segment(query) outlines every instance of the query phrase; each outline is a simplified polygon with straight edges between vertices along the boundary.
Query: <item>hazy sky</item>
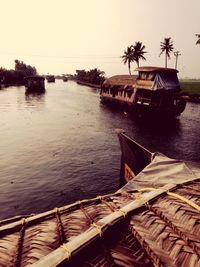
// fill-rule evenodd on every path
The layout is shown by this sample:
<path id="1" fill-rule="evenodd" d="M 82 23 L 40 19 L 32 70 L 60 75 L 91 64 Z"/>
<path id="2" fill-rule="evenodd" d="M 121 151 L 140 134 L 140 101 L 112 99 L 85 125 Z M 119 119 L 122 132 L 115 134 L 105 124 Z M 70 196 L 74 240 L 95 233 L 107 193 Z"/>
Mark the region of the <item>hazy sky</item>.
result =
<path id="1" fill-rule="evenodd" d="M 141 41 L 146 47 L 146 61 L 141 62 L 140 65 L 149 65 L 164 66 L 164 55 L 158 56 L 160 52 L 160 43 L 167 37 L 171 37 L 174 43 L 175 50 L 180 51 L 181 55 L 178 59 L 179 78 L 187 77 L 194 78 L 200 77 L 200 45 L 195 45 L 197 38 L 195 34 L 200 32 L 200 0 L 103 0 L 16 0 L 0 0 L 1 10 L 0 22 L 1 28 L 0 56 L 1 60 L 0 66 L 4 67 L 8 69 L 14 68 L 14 60 L 19 59 L 30 65 L 35 66 L 40 74 L 45 74 L 49 73 L 56 74 L 69 73 L 74 74 L 76 69 L 84 69 L 88 70 L 96 67 L 106 72 L 107 77 L 108 75 L 128 73 L 128 67 L 122 63 L 121 56 L 126 48 L 137 41 Z M 175 65 L 175 58 L 172 54 L 168 66 L 173 68 Z M 136 69 L 136 65 L 132 64 L 132 70 Z"/>

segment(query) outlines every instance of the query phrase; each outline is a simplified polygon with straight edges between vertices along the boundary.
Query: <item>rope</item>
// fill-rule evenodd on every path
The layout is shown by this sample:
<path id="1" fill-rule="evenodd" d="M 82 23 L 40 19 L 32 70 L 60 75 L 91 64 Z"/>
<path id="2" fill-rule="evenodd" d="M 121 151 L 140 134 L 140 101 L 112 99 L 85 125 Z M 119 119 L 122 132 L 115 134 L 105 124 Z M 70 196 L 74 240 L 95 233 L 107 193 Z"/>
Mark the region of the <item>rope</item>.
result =
<path id="1" fill-rule="evenodd" d="M 195 209 L 199 212 L 200 212 L 200 206 L 196 204 L 190 200 L 186 198 L 175 193 L 169 192 L 167 192 L 167 194 L 182 201 L 183 202 L 187 203 L 189 205 Z"/>
<path id="2" fill-rule="evenodd" d="M 101 238 L 102 235 L 102 231 L 101 226 L 100 226 L 93 222 L 91 225 L 91 226 L 96 228 L 98 233 Z"/>
<path id="3" fill-rule="evenodd" d="M 25 232 L 26 222 L 27 224 L 26 218 L 22 218 L 21 221 L 21 225 L 22 225 L 21 229 L 19 233 L 19 237 L 17 246 L 17 250 L 16 255 L 15 262 L 14 266 L 19 267 L 20 267 L 21 264 L 22 254 L 24 239 Z"/>
<path id="4" fill-rule="evenodd" d="M 71 254 L 69 250 L 66 245 L 61 245 L 60 247 L 64 249 L 67 254 L 65 258 L 65 259 L 69 259 L 71 256 Z"/>
<path id="5" fill-rule="evenodd" d="M 121 209 L 116 210 L 119 211 L 124 217 L 124 219 L 127 215 L 127 212 L 126 212 Z"/>
<path id="6" fill-rule="evenodd" d="M 64 228 L 63 226 L 61 217 L 59 208 L 56 207 L 54 210 L 55 212 L 55 216 L 57 225 L 58 231 L 59 236 L 60 244 L 66 243 L 66 238 Z"/>
<path id="7" fill-rule="evenodd" d="M 22 221 L 22 226 L 24 226 L 25 225 L 27 221 L 26 222 L 26 218 L 22 218 L 21 223 Z"/>

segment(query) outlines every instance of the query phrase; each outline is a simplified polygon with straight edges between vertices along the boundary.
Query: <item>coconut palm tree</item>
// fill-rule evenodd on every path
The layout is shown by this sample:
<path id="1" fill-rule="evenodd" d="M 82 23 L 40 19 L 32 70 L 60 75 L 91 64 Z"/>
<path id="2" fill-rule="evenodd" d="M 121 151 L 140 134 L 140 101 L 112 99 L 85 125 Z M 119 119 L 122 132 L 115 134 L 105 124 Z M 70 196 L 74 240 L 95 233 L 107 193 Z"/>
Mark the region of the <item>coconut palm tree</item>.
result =
<path id="1" fill-rule="evenodd" d="M 170 54 L 173 50 L 174 49 L 173 45 L 173 41 L 171 41 L 171 38 L 164 38 L 164 42 L 161 42 L 160 44 L 161 50 L 161 54 L 160 52 L 159 56 L 163 53 L 165 52 L 165 66 L 167 69 L 167 61 L 168 57 L 170 60 Z"/>
<path id="2" fill-rule="evenodd" d="M 129 47 L 128 46 L 126 51 L 124 51 L 124 55 L 120 57 L 123 59 L 123 63 L 125 64 L 129 64 L 128 65 L 129 74 L 131 75 L 131 69 L 130 71 L 131 62 L 134 61 L 133 57 L 133 53 L 132 46 Z"/>
<path id="3" fill-rule="evenodd" d="M 139 61 L 140 59 L 145 60 L 147 59 L 144 57 L 144 54 L 148 52 L 144 51 L 145 47 L 146 46 L 141 43 L 143 42 L 135 42 L 135 45 L 132 46 L 133 52 L 133 61 L 136 61 L 138 68 L 139 66 Z"/>

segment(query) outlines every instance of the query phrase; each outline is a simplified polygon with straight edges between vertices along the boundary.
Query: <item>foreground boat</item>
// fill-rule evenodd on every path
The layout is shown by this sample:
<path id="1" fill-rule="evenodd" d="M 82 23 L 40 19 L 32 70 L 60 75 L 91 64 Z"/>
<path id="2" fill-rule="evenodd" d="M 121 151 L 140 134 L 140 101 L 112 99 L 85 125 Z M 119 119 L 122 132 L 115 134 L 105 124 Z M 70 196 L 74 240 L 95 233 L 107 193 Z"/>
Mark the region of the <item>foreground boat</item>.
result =
<path id="1" fill-rule="evenodd" d="M 138 75 L 117 75 L 109 78 L 104 81 L 101 87 L 100 97 L 102 101 L 107 103 L 125 107 L 135 115 L 144 116 L 166 118 L 171 118 L 178 117 L 184 110 L 186 105 L 186 101 L 180 96 L 180 86 L 177 75 L 178 70 L 174 69 L 157 67 L 140 67 L 135 70 L 138 71 Z"/>
<path id="2" fill-rule="evenodd" d="M 88 200 L 84 200 L 40 214 L 26 217 L 17 217 L 1 221 L 0 232 L 0 266 L 27 266 L 31 265 L 40 267 L 57 266 L 141 266 L 145 267 L 158 266 L 196 267 L 200 265 L 200 226 L 199 222 L 200 216 L 199 198 L 200 192 L 200 165 L 187 163 L 171 159 L 158 153 L 152 153 L 136 143 L 120 130 L 118 134 L 122 150 L 122 170 L 125 163 L 128 167 L 129 173 L 134 173 L 132 179 L 123 187 L 115 193 L 102 196 Z M 125 176 L 123 171 L 122 180 Z M 129 161 L 130 157 L 135 159 Z"/>

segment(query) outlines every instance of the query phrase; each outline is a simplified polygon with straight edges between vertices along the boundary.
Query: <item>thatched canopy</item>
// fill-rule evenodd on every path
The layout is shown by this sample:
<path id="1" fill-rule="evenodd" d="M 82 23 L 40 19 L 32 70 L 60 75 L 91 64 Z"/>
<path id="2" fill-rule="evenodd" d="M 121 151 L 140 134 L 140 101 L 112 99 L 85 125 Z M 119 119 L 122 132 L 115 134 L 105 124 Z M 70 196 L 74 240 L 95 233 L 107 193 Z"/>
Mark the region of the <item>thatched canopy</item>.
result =
<path id="1" fill-rule="evenodd" d="M 137 184 L 132 180 L 123 188 L 115 193 L 88 200 L 84 200 L 58 209 L 25 218 L 17 217 L 0 222 L 0 266 L 36 266 L 40 267 L 57 266 L 72 266 L 76 267 L 85 266 L 140 266 L 144 267 L 159 266 L 175 266 L 179 267 L 200 266 L 200 226 L 199 222 L 200 216 L 200 179 L 197 179 L 183 162 L 171 161 L 167 157 L 159 158 L 155 157 L 154 162 L 150 163 L 136 178 Z M 152 187 L 154 182 L 159 178 L 159 172 L 151 172 L 156 169 L 162 171 L 167 161 L 168 167 L 164 180 L 169 182 L 161 183 L 156 187 Z M 175 175 L 171 168 L 175 165 L 179 179 L 170 179 L 170 175 Z M 145 186 L 140 183 L 146 178 Z"/>
<path id="2" fill-rule="evenodd" d="M 113 76 L 105 80 L 103 84 L 106 85 L 119 85 L 126 86 L 126 85 L 130 86 L 134 86 L 136 81 L 137 75 L 117 75 Z"/>
<path id="3" fill-rule="evenodd" d="M 177 69 L 169 68 L 160 67 L 150 66 L 143 66 L 139 67 L 135 70 L 139 72 L 141 71 L 142 72 L 156 72 L 156 73 L 160 72 L 164 73 L 166 72 L 168 73 L 173 72 L 178 73 L 178 70 Z"/>

